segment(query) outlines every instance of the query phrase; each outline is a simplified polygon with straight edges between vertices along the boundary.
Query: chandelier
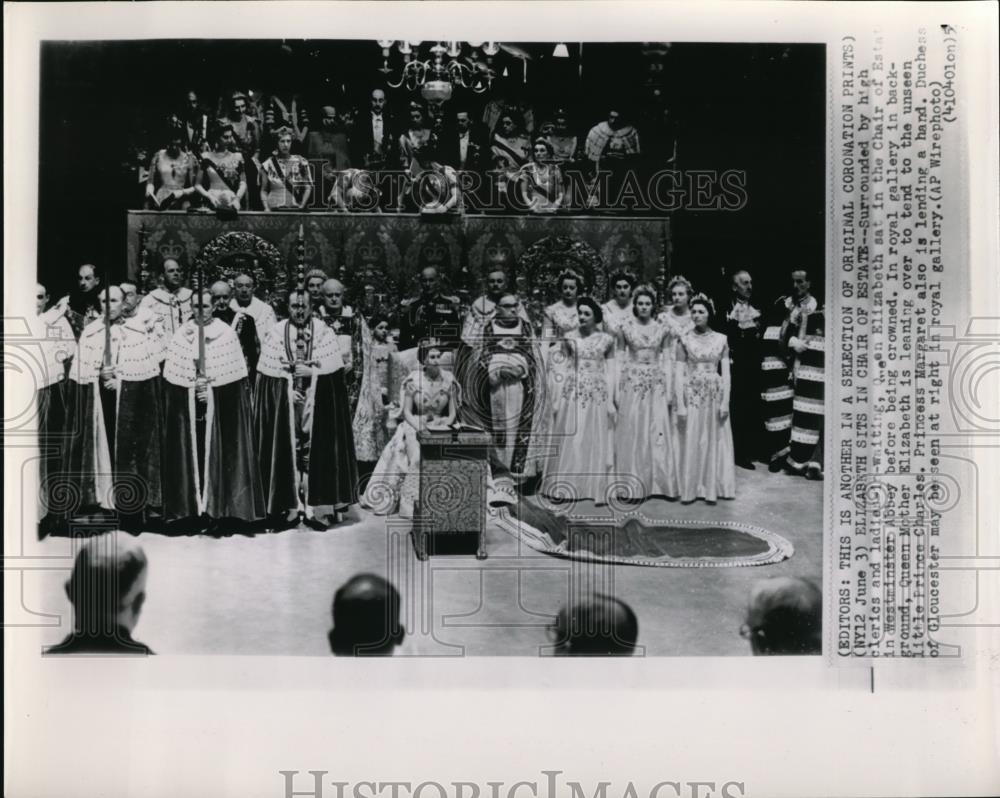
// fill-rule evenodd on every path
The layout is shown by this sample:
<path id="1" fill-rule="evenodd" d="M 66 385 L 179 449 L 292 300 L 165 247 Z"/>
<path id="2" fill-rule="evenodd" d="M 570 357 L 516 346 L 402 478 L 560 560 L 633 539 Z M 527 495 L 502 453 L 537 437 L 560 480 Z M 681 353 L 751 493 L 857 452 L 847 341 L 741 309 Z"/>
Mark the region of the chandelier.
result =
<path id="1" fill-rule="evenodd" d="M 386 77 L 387 85 L 393 88 L 404 87 L 411 92 L 419 88 L 424 99 L 433 102 L 450 100 L 455 84 L 480 94 L 491 88 L 494 77 L 491 65 L 493 57 L 500 51 L 499 42 L 436 42 L 428 48 L 431 58 L 420 61 L 419 54 L 422 41 L 377 40 L 382 50 L 383 65 L 380 70 Z M 390 52 L 395 44 L 403 58 L 403 65 L 397 81 L 393 82 L 389 75 L 393 72 L 389 65 Z M 463 58 L 463 47 L 468 48 L 468 54 Z"/>

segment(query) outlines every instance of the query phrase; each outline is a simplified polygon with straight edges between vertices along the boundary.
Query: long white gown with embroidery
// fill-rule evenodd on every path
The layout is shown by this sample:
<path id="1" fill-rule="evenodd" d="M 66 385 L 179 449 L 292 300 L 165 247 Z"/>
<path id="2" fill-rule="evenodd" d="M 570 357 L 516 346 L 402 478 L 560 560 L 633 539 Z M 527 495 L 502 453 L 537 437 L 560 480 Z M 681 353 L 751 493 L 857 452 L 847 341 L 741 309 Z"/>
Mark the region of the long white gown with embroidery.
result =
<path id="1" fill-rule="evenodd" d="M 398 511 L 401 516 L 411 518 L 418 497 L 420 450 L 416 429 L 401 415 L 398 427 L 380 456 L 361 502 L 362 507 L 370 509 L 377 515 L 388 515 Z M 436 378 L 429 377 L 421 368 L 410 373 L 403 382 L 400 391 L 400 406 L 405 407 L 408 400 L 412 397 L 415 414 L 424 417 L 430 425 L 447 417 L 451 405 L 457 406 L 460 396 L 458 384 L 450 373 L 442 370 Z"/>
<path id="2" fill-rule="evenodd" d="M 729 410 L 719 366 L 724 358 L 728 358 L 728 344 L 726 335 L 711 331 L 701 334 L 693 331 L 681 338 L 677 351 L 678 373 L 683 375 L 680 381 L 687 410 L 687 423 L 680 426 L 681 457 L 680 484 L 682 501 L 689 502 L 700 498 L 710 502 L 722 498 L 735 498 L 735 462 L 732 432 L 729 418 L 720 421 L 719 410 L 724 406 Z"/>
<path id="3" fill-rule="evenodd" d="M 564 351 L 560 340 L 569 333 L 576 330 L 579 325 L 578 313 L 576 305 L 567 306 L 561 301 L 545 307 L 541 339 L 541 344 L 545 353 L 546 383 L 546 396 L 552 417 L 558 412 L 571 371 L 571 361 Z"/>
<path id="4" fill-rule="evenodd" d="M 573 354 L 568 360 L 571 365 L 554 421 L 554 438 L 559 444 L 559 454 L 554 468 L 549 469 L 543 481 L 542 492 L 555 498 L 576 500 L 591 499 L 598 503 L 607 503 L 608 493 L 614 479 L 614 450 L 613 427 L 608 413 L 612 405 L 615 374 L 615 340 L 604 332 L 595 332 L 585 337 L 573 332 L 569 339 Z"/>
<path id="5" fill-rule="evenodd" d="M 620 327 L 625 349 L 622 354 L 617 428 L 615 434 L 616 473 L 619 481 L 627 488 L 621 494 L 629 499 L 643 499 L 654 495 L 675 498 L 679 495 L 676 436 L 668 415 L 668 405 L 671 375 L 664 367 L 663 350 L 672 343 L 668 328 L 655 320 L 643 325 L 633 318 Z"/>

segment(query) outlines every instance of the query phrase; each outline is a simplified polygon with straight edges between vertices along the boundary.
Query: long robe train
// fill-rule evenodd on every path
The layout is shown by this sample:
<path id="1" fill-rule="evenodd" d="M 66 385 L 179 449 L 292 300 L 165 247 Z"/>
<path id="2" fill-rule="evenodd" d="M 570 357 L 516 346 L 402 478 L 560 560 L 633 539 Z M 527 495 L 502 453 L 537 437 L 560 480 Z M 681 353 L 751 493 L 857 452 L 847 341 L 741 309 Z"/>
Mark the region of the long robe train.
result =
<path id="1" fill-rule="evenodd" d="M 312 410 L 307 503 L 311 506 L 355 504 L 358 500 L 358 476 L 351 421 L 350 403 L 342 369 L 333 374 L 317 375 Z M 268 514 L 283 513 L 298 506 L 296 470 L 296 451 L 288 380 L 260 374 L 257 382 L 254 413 L 254 421 L 261 475 Z"/>
<path id="2" fill-rule="evenodd" d="M 211 388 L 212 395 L 207 422 L 207 464 L 204 469 L 205 485 L 196 465 L 196 453 L 193 388 L 165 384 L 164 402 L 167 422 L 164 441 L 164 472 L 169 475 L 163 487 L 164 517 L 169 520 L 195 517 L 203 513 L 213 518 L 233 518 L 249 522 L 264 518 L 264 497 L 254 450 L 249 386 L 245 378 L 228 384 Z M 199 484 L 204 496 L 204 507 L 199 501 Z"/>

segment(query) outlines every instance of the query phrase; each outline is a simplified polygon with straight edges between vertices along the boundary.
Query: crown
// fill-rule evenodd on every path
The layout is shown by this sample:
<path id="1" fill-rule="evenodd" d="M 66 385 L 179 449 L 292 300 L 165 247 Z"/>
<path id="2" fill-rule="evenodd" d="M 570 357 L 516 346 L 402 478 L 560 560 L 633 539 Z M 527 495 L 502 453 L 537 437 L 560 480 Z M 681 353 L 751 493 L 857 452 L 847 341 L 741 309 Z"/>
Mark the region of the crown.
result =
<path id="1" fill-rule="evenodd" d="M 499 243 L 486 247 L 486 257 L 489 262 L 498 264 L 506 262 L 509 256 L 509 249 L 505 246 Z"/>
<path id="2" fill-rule="evenodd" d="M 369 242 L 361 245 L 358 250 L 360 256 L 363 262 L 370 263 L 376 262 L 380 259 L 384 249 L 378 244 L 373 242 Z"/>
<path id="3" fill-rule="evenodd" d="M 184 249 L 182 245 L 178 243 L 164 243 L 158 249 L 159 253 L 163 256 L 164 259 L 171 258 L 177 259 L 184 254 Z"/>
<path id="4" fill-rule="evenodd" d="M 616 261 L 621 264 L 631 264 L 636 262 L 639 257 L 639 252 L 634 246 L 624 246 L 617 249 L 615 256 Z"/>
<path id="5" fill-rule="evenodd" d="M 444 261 L 447 253 L 445 248 L 440 242 L 433 242 L 423 248 L 423 253 L 427 262 L 432 263 L 440 263 Z"/>

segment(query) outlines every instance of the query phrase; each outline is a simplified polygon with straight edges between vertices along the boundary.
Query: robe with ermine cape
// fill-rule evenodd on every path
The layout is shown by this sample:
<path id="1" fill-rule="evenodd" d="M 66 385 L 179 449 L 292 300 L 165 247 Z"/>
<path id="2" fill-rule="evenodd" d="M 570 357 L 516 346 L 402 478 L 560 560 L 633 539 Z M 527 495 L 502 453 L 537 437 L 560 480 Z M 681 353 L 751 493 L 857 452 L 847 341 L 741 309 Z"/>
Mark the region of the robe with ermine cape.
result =
<path id="1" fill-rule="evenodd" d="M 196 367 L 199 348 L 197 323 L 192 320 L 184 324 L 170 342 L 164 366 L 165 417 L 164 468 L 171 478 L 164 483 L 164 514 L 167 519 L 189 518 L 205 514 L 213 518 L 233 518 L 245 521 L 260 520 L 264 515 L 264 501 L 255 454 L 251 400 L 245 360 L 236 333 L 225 322 L 213 318 L 205 327 L 205 376 L 209 382 L 208 401 L 199 409 L 195 391 Z"/>
<path id="2" fill-rule="evenodd" d="M 104 362 L 106 331 L 104 318 L 98 319 L 86 326 L 81 334 L 70 375 L 77 387 L 75 391 L 77 427 L 67 443 L 66 468 L 79 488 L 81 507 L 97 506 L 136 514 L 147 506 L 159 507 L 162 502 L 161 450 L 162 434 L 161 418 L 162 398 L 157 332 L 141 318 L 120 318 L 110 328 L 110 365 L 114 368 L 117 391 L 102 387 L 101 372 Z"/>

